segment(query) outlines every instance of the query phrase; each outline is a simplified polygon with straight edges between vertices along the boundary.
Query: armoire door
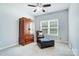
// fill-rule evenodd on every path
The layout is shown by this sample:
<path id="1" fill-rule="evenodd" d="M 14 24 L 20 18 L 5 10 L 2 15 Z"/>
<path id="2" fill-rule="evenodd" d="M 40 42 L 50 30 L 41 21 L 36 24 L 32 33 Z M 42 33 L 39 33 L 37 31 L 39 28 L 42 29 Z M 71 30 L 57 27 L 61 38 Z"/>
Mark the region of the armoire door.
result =
<path id="1" fill-rule="evenodd" d="M 23 21 L 19 22 L 19 28 L 20 26 L 19 31 L 20 29 L 19 33 L 20 39 L 18 40 L 22 43 L 19 44 L 23 45 L 33 42 L 33 34 L 29 33 L 31 32 L 30 25 L 31 21 L 32 23 L 31 19 L 30 19 L 23 17 L 19 19 Z"/>

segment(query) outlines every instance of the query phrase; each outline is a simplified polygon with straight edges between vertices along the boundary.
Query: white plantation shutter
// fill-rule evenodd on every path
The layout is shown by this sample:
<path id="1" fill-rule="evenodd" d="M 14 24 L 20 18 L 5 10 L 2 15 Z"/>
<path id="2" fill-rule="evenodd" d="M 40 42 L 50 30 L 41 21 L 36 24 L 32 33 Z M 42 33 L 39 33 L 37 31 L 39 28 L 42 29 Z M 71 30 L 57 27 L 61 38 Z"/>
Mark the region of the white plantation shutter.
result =
<path id="1" fill-rule="evenodd" d="M 41 21 L 40 24 L 40 28 L 43 32 L 45 34 L 51 35 L 58 36 L 58 19 L 55 19 L 53 20 Z"/>

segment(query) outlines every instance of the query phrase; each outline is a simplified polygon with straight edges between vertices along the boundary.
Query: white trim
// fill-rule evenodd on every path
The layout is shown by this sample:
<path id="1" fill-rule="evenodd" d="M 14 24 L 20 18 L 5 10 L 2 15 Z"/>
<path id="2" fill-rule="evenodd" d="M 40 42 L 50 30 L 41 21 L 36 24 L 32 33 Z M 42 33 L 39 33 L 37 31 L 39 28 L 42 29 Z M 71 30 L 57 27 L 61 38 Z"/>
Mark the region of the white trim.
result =
<path id="1" fill-rule="evenodd" d="M 72 47 L 72 51 L 75 56 L 78 56 L 78 50 L 77 49 L 73 49 Z"/>
<path id="2" fill-rule="evenodd" d="M 48 20 L 44 20 L 46 21 L 40 21 L 40 30 L 42 30 L 42 23 L 44 22 L 48 22 Z"/>
<path id="3" fill-rule="evenodd" d="M 75 56 L 78 56 L 78 50 L 73 48 L 73 47 L 70 40 L 69 40 L 68 44 L 69 42 L 69 46 Z"/>
<path id="4" fill-rule="evenodd" d="M 42 24 L 43 22 L 47 22 L 48 24 L 48 20 L 44 20 L 46 21 L 40 21 L 40 30 L 44 29 L 42 28 Z M 45 28 L 45 29 L 49 29 L 47 28 L 49 27 Z"/>
<path id="5" fill-rule="evenodd" d="M 19 44 L 16 42 L 10 45 L 5 46 L 1 48 L 0 49 L 1 50 L 14 46 Z"/>
<path id="6" fill-rule="evenodd" d="M 42 30 L 42 23 L 44 22 L 48 22 L 48 35 L 58 36 L 59 30 L 59 23 L 58 19 L 54 19 L 52 20 L 48 20 L 40 21 L 40 30 Z M 56 26 L 55 28 L 57 28 L 57 33 L 58 34 L 50 34 L 50 22 L 53 22 L 51 21 L 56 21 L 57 23 L 57 27 Z M 54 28 L 54 27 L 51 27 L 53 28 Z"/>
<path id="7" fill-rule="evenodd" d="M 50 35 L 50 21 L 48 21 L 48 29 L 49 27 L 48 31 L 48 35 Z"/>

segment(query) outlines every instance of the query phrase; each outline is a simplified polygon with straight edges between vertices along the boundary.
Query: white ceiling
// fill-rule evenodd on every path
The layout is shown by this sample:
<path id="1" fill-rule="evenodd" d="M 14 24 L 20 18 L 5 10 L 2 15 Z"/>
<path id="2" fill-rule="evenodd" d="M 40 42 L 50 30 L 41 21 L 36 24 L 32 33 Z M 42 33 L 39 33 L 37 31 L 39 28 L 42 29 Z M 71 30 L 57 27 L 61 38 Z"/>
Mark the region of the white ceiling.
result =
<path id="1" fill-rule="evenodd" d="M 51 3 L 51 7 L 48 7 L 44 8 L 46 12 L 43 12 L 40 10 L 36 12 L 34 12 L 32 11 L 36 8 L 34 7 L 30 7 L 28 6 L 25 8 L 29 9 L 29 10 L 32 14 L 36 16 L 39 15 L 47 13 L 54 12 L 66 9 L 70 6 L 69 5 L 68 3 Z"/>
<path id="2" fill-rule="evenodd" d="M 9 9 L 9 10 L 14 9 L 15 10 L 19 10 L 16 12 L 24 12 L 29 14 L 35 16 L 47 13 L 58 11 L 65 9 L 66 9 L 70 6 L 69 5 L 68 3 L 51 3 L 51 7 L 48 7 L 44 8 L 46 12 L 43 12 L 40 10 L 36 12 L 34 12 L 32 11 L 36 8 L 34 7 L 30 7 L 26 5 L 30 4 L 32 3 L 16 3 L 10 4 L 12 3 L 8 4 L 0 4 L 0 6 L 3 6 Z M 34 4 L 33 2 L 32 4 Z"/>

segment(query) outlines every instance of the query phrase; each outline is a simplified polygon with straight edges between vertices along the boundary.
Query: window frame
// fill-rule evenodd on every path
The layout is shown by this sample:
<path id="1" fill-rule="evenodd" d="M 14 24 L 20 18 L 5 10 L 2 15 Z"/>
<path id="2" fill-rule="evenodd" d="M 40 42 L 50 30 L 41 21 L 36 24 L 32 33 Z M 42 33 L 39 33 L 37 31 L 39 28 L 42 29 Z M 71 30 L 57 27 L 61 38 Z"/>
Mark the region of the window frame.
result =
<path id="1" fill-rule="evenodd" d="M 40 30 L 42 30 L 42 23 L 45 22 L 49 22 L 47 20 L 45 21 L 40 21 Z M 48 29 L 48 28 L 49 27 L 45 28 Z M 48 34 L 49 33 L 45 34 L 48 35 Z"/>
<path id="2" fill-rule="evenodd" d="M 48 20 L 40 21 L 40 30 L 42 30 L 42 23 L 44 22 L 48 22 L 48 28 L 47 26 L 48 30 L 48 33 L 46 35 L 58 36 L 59 28 L 59 23 L 58 19 L 51 19 L 53 20 Z M 57 27 L 52 27 L 53 28 L 57 28 L 57 33 L 55 34 L 51 33 L 53 34 L 50 33 L 51 26 L 50 28 L 50 22 L 53 22 L 51 21 L 56 21 L 57 23 Z"/>

